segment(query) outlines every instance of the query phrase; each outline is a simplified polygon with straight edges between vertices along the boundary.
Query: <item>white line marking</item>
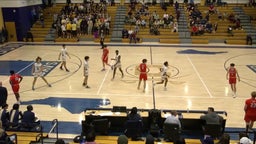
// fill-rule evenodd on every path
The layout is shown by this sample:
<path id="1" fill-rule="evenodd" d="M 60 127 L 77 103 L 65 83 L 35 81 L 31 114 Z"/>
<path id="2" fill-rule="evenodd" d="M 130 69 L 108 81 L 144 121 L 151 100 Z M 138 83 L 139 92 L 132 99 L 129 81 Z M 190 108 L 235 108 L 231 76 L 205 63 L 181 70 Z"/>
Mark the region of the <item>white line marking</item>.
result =
<path id="1" fill-rule="evenodd" d="M 194 70 L 199 78 L 201 82 L 205 88 L 207 92 L 211 98 L 213 97 L 205 83 L 197 70 L 195 66 L 192 62 L 190 58 L 188 58 L 190 57 L 186 55 L 186 56 L 188 60 L 192 66 Z"/>
<path id="2" fill-rule="evenodd" d="M 97 92 L 97 95 L 99 95 L 105 81 L 110 70 L 108 68 L 107 72 L 106 72 L 101 84 Z"/>

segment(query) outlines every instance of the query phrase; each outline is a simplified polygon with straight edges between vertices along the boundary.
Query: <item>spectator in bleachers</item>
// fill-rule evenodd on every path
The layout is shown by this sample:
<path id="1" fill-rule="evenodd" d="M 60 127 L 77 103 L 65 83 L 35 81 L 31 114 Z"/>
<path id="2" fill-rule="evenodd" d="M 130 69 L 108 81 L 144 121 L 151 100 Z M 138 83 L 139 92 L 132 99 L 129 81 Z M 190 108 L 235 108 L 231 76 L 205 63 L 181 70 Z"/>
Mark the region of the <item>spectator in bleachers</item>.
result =
<path id="1" fill-rule="evenodd" d="M 229 36 L 234 36 L 233 31 L 232 25 L 231 27 L 229 24 L 227 31 Z"/>
<path id="2" fill-rule="evenodd" d="M 120 135 L 117 140 L 117 144 L 128 144 L 128 140 L 127 136 L 123 135 Z"/>
<path id="3" fill-rule="evenodd" d="M 141 23 L 141 27 L 144 28 L 145 28 L 147 24 L 145 20 L 146 19 L 142 19 Z"/>
<path id="4" fill-rule="evenodd" d="M 249 35 L 247 35 L 246 39 L 247 45 L 252 45 L 252 37 L 249 33 Z"/>
<path id="5" fill-rule="evenodd" d="M 0 141 L 4 141 L 5 142 L 0 142 L 2 144 L 15 144 L 11 141 L 9 140 L 11 139 L 9 139 L 7 134 L 3 127 L 2 128 L 2 123 L 0 120 Z"/>
<path id="6" fill-rule="evenodd" d="M 150 134 L 146 136 L 146 139 L 145 144 L 154 144 L 154 137 Z"/>
<path id="7" fill-rule="evenodd" d="M 230 135 L 226 133 L 224 133 L 220 138 L 218 142 L 215 144 L 230 144 Z"/>
<path id="8" fill-rule="evenodd" d="M 179 4 L 176 0 L 175 5 L 175 10 L 177 11 L 179 8 Z"/>
<path id="9" fill-rule="evenodd" d="M 0 113 L 2 124 L 2 125 L 4 128 L 8 128 L 9 124 L 10 116 L 9 115 L 8 108 L 8 104 L 4 104 L 3 106 L 2 104 L 2 110 L 1 108 Z"/>
<path id="10" fill-rule="evenodd" d="M 33 111 L 33 107 L 32 105 L 28 105 L 27 107 L 27 111 L 24 111 L 23 116 L 21 123 L 23 129 L 24 128 L 30 130 L 31 130 L 40 124 L 40 122 L 38 118 L 36 117 L 34 112 Z"/>
<path id="11" fill-rule="evenodd" d="M 96 135 L 94 131 L 89 132 L 86 136 L 86 140 L 85 144 L 98 144 L 95 142 L 96 136 Z"/>
<path id="12" fill-rule="evenodd" d="M 179 23 L 175 22 L 174 21 L 173 28 L 172 32 L 178 32 L 178 24 Z"/>
<path id="13" fill-rule="evenodd" d="M 207 22 L 205 28 L 205 32 L 212 33 L 213 29 L 213 27 L 211 23 L 212 22 Z"/>
<path id="14" fill-rule="evenodd" d="M 55 144 L 65 144 L 65 143 L 63 139 L 60 139 L 56 140 Z"/>
<path id="15" fill-rule="evenodd" d="M 19 104 L 14 104 L 12 110 L 10 112 L 10 123 L 9 128 L 19 127 L 18 126 L 19 124 L 21 119 L 23 118 L 23 114 L 22 113 L 19 109 Z"/>
<path id="16" fill-rule="evenodd" d="M 198 35 L 198 29 L 197 25 L 193 25 L 191 31 L 191 35 Z"/>
<path id="17" fill-rule="evenodd" d="M 214 14 L 216 12 L 215 8 L 213 4 L 211 4 L 208 9 L 209 10 L 209 14 Z"/>
<path id="18" fill-rule="evenodd" d="M 129 36 L 127 29 L 123 29 L 122 32 L 122 38 L 128 38 Z"/>
<path id="19" fill-rule="evenodd" d="M 247 133 L 244 132 L 240 132 L 239 135 L 239 144 L 252 144 L 252 142 L 249 138 L 247 134 Z"/>
<path id="20" fill-rule="evenodd" d="M 129 34 L 129 36 L 130 42 L 128 43 L 132 43 L 132 40 L 136 45 L 137 40 L 136 35 L 138 34 L 134 31 L 131 31 L 133 32 Z"/>

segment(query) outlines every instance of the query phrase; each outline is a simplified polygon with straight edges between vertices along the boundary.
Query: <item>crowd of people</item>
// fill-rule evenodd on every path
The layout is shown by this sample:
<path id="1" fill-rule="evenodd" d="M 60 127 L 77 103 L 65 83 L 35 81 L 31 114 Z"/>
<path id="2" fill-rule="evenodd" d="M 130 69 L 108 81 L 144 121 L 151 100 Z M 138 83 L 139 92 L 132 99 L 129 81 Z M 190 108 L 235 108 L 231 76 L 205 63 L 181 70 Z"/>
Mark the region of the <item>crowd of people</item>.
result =
<path id="1" fill-rule="evenodd" d="M 99 37 L 104 39 L 105 35 L 109 35 L 110 29 L 111 17 L 107 11 L 107 7 L 110 5 L 105 1 L 101 1 L 98 3 L 96 3 L 95 4 L 93 0 L 86 2 L 78 4 L 67 3 L 65 7 L 64 6 L 59 14 L 55 13 L 53 16 L 53 28 L 55 28 L 57 32 L 57 36 L 59 37 L 66 38 L 78 38 L 79 36 L 86 35 L 94 35 L 95 38 L 99 38 Z"/>

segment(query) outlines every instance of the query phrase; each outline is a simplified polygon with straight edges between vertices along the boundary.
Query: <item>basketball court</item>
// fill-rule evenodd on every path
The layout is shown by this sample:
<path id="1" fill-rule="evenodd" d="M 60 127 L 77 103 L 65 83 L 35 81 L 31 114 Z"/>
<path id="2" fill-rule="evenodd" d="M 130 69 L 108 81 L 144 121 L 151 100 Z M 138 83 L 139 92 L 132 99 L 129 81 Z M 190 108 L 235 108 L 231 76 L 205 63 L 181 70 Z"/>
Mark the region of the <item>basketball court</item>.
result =
<path id="1" fill-rule="evenodd" d="M 87 43 L 69 44 L 65 45 L 71 57 L 67 62 L 67 66 L 71 72 L 64 71 L 59 68 L 60 64 L 58 57 L 62 44 L 20 44 L 12 43 L 1 48 L 0 55 L 0 79 L 8 90 L 9 94 L 8 98 L 9 110 L 16 101 L 11 89 L 9 82 L 9 71 L 14 70 L 24 76 L 21 86 L 20 92 L 21 98 L 21 109 L 23 112 L 28 104 L 32 104 L 35 112 L 43 124 L 50 123 L 53 119 L 57 119 L 61 122 L 60 126 L 60 133 L 71 134 L 79 134 L 81 131 L 81 122 L 84 118 L 83 110 L 87 108 L 122 106 L 129 108 L 136 106 L 140 109 L 159 109 L 182 110 L 206 110 L 210 106 L 214 107 L 216 111 L 227 111 L 227 120 L 226 127 L 233 128 L 244 128 L 245 124 L 243 119 L 244 113 L 243 109 L 245 99 L 250 98 L 250 93 L 256 90 L 256 52 L 254 47 L 218 45 L 161 45 L 153 44 L 133 45 L 107 44 L 110 51 L 109 58 L 110 65 L 114 63 L 110 59 L 115 57 L 115 50 L 119 50 L 121 57 L 122 68 L 124 72 L 124 78 L 121 78 L 121 74 L 117 68 L 115 80 L 111 80 L 113 72 L 109 66 L 106 71 L 101 71 L 102 67 L 101 57 L 102 51 L 99 45 Z M 48 87 L 39 77 L 33 92 L 32 87 L 33 78 L 31 75 L 31 67 L 37 56 L 40 56 L 45 66 L 45 77 L 53 87 Z M 230 87 L 226 78 L 226 69 L 230 63 L 235 63 L 241 79 L 237 84 L 237 97 L 233 99 Z M 145 93 L 142 89 L 143 83 L 140 90 L 137 90 L 139 72 L 137 70 L 137 66 L 141 63 L 142 59 L 148 59 L 147 64 L 149 68 L 147 85 Z M 161 80 L 160 70 L 159 69 L 165 61 L 169 61 L 169 67 L 168 72 L 170 76 L 166 91 L 163 85 L 157 85 L 153 86 L 153 83 Z M 88 85 L 92 88 L 88 89 L 82 86 L 83 80 L 83 66 L 84 56 L 89 56 L 89 76 Z M 153 100 L 153 95 L 155 98 L 155 106 Z"/>

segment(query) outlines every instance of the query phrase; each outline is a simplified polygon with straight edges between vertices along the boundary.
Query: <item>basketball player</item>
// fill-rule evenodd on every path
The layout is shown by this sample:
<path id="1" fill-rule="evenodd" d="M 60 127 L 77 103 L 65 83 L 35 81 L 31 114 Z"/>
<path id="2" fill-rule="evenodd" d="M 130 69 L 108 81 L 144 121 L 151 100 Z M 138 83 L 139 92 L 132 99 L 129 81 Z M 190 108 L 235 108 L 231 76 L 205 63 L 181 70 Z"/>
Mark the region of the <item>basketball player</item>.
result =
<path id="1" fill-rule="evenodd" d="M 66 47 L 65 43 L 64 45 L 63 43 L 61 51 L 59 54 L 59 59 L 58 57 L 59 61 L 61 59 L 62 62 L 60 68 L 62 70 L 64 69 L 62 67 L 64 66 L 65 69 L 68 73 L 69 71 L 66 66 L 67 55 L 70 59 L 71 58 L 68 53 Z"/>
<path id="2" fill-rule="evenodd" d="M 163 84 L 164 82 L 164 90 L 167 90 L 167 86 L 166 88 L 168 81 L 169 74 L 168 76 L 167 72 L 168 68 L 169 65 L 167 61 L 165 61 L 162 68 L 160 68 L 161 74 L 161 78 L 162 80 L 161 81 L 156 83 L 157 84 Z"/>
<path id="3" fill-rule="evenodd" d="M 111 67 L 111 66 L 112 65 L 108 64 L 108 60 L 109 50 L 107 47 L 107 45 L 104 45 L 103 48 L 102 61 L 103 65 L 103 69 L 100 71 L 105 71 L 106 69 L 105 70 L 105 65 L 107 65 Z"/>
<path id="4" fill-rule="evenodd" d="M 256 96 L 256 91 L 252 91 L 254 92 L 251 92 L 251 98 L 247 99 L 246 99 L 244 108 L 245 114 L 244 119 L 246 123 L 246 134 L 250 128 L 251 131 L 252 130 L 254 123 L 256 120 L 256 98 L 255 100 Z"/>
<path id="5" fill-rule="evenodd" d="M 89 70 L 89 65 L 88 60 L 89 62 L 89 56 L 85 56 L 84 59 L 84 79 L 83 86 L 85 86 L 85 88 L 90 88 L 87 83 L 88 82 Z"/>
<path id="6" fill-rule="evenodd" d="M 122 79 L 124 76 L 123 71 L 121 67 L 121 55 L 120 55 L 118 50 L 115 51 L 116 55 L 114 59 L 113 57 L 111 60 L 115 60 L 115 64 L 112 66 L 113 72 L 113 76 L 112 80 L 114 80 L 116 72 L 116 70 L 118 67 L 122 75 Z"/>
<path id="7" fill-rule="evenodd" d="M 41 62 L 42 58 L 41 57 L 37 57 L 35 63 L 33 65 L 32 70 L 32 74 L 34 77 L 34 79 L 32 85 L 32 90 L 35 90 L 34 86 L 36 82 L 38 77 L 41 77 L 48 86 L 51 87 L 51 86 L 44 77 L 43 72 L 44 67 L 43 66 Z"/>
<path id="8" fill-rule="evenodd" d="M 139 65 L 138 70 L 139 71 L 140 71 L 139 81 L 137 89 L 139 90 L 140 89 L 140 85 L 142 80 L 144 81 L 143 92 L 145 92 L 147 77 L 147 67 L 146 62 L 147 64 L 147 59 L 143 59 L 141 64 Z"/>
<path id="9" fill-rule="evenodd" d="M 17 74 L 12 70 L 10 72 L 10 77 L 9 82 L 11 86 L 17 101 L 17 103 L 21 103 L 20 102 L 19 87 L 20 89 L 19 83 L 22 81 L 23 77 L 21 75 Z"/>
<path id="10" fill-rule="evenodd" d="M 236 96 L 236 84 L 237 80 L 240 81 L 240 78 L 238 72 L 235 67 L 235 64 L 233 63 L 231 63 L 230 66 L 227 71 L 226 76 L 227 80 L 229 80 L 229 83 L 231 87 L 233 98 L 237 97 Z"/>

